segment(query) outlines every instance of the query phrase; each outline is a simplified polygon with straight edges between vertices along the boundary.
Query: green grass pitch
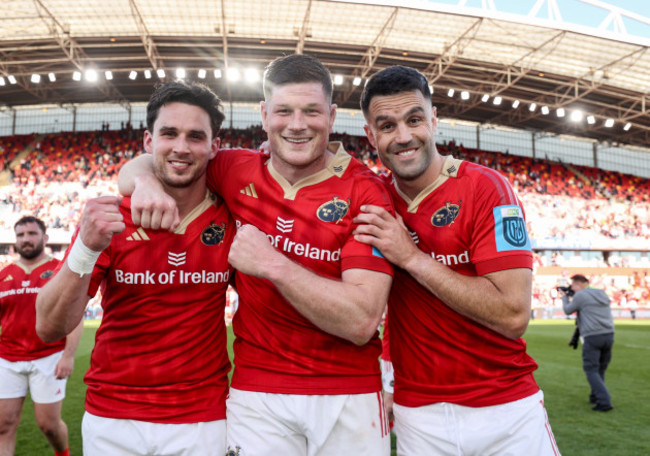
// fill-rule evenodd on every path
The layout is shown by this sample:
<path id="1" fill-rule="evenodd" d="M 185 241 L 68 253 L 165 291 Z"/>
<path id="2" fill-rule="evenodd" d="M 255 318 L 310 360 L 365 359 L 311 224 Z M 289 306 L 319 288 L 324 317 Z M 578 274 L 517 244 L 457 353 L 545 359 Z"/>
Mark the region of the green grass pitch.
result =
<path id="1" fill-rule="evenodd" d="M 574 327 L 570 321 L 532 321 L 524 337 L 528 344 L 528 351 L 540 365 L 535 375 L 545 394 L 545 403 L 553 430 L 560 450 L 564 456 L 615 456 L 650 455 L 650 321 L 617 321 L 613 359 L 607 374 L 606 380 L 612 394 L 615 409 L 607 413 L 592 412 L 588 400 L 589 389 L 581 367 L 580 350 L 574 350 L 566 345 Z M 85 386 L 83 382 L 83 375 L 88 367 L 96 328 L 96 322 L 88 322 L 77 353 L 74 373 L 68 383 L 67 394 L 63 408 L 63 416 L 69 428 L 71 453 L 75 456 L 82 455 L 80 427 L 84 406 Z M 53 454 L 44 438 L 35 425 L 31 401 L 27 398 L 17 437 L 16 456 L 39 456 Z"/>

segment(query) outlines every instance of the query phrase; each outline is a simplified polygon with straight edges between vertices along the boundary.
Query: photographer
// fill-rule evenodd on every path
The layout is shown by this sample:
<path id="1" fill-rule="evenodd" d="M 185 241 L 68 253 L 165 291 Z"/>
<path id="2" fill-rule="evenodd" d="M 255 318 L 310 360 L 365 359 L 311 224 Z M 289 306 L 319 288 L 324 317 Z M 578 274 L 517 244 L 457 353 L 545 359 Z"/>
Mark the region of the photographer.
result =
<path id="1" fill-rule="evenodd" d="M 604 382 L 605 372 L 611 359 L 612 349 L 614 341 L 614 326 L 610 306 L 610 299 L 603 290 L 590 287 L 588 279 L 584 275 L 577 274 L 571 277 L 572 281 L 570 287 L 557 287 L 562 294 L 564 312 L 568 315 L 577 312 L 576 318 L 578 329 L 583 338 L 583 369 L 591 388 L 590 401 L 594 406 L 592 410 L 605 412 L 613 409 L 610 394 Z"/>

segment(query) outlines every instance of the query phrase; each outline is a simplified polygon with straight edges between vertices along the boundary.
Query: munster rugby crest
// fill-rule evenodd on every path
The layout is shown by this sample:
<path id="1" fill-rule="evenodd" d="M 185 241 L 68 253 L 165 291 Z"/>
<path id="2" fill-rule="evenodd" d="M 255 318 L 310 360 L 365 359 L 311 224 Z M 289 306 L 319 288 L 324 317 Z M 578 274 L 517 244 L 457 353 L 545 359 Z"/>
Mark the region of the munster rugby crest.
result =
<path id="1" fill-rule="evenodd" d="M 204 245 L 211 246 L 218 245 L 223 241 L 225 234 L 226 228 L 226 224 L 222 223 L 221 225 L 211 224 L 202 231 L 201 236 L 201 241 Z"/>
<path id="2" fill-rule="evenodd" d="M 333 222 L 338 223 L 349 212 L 350 200 L 344 201 L 335 196 L 334 196 L 332 200 L 325 203 L 320 206 L 317 211 L 317 215 L 319 219 L 325 222 Z"/>
<path id="3" fill-rule="evenodd" d="M 460 200 L 457 204 L 453 204 L 450 202 L 446 202 L 444 207 L 437 210 L 433 215 L 431 221 L 432 224 L 437 227 L 441 227 L 452 224 L 458 216 L 461 205 Z"/>
<path id="4" fill-rule="evenodd" d="M 53 270 L 46 270 L 48 271 L 44 271 L 40 276 L 40 278 L 45 279 L 47 279 L 53 276 L 54 272 Z"/>

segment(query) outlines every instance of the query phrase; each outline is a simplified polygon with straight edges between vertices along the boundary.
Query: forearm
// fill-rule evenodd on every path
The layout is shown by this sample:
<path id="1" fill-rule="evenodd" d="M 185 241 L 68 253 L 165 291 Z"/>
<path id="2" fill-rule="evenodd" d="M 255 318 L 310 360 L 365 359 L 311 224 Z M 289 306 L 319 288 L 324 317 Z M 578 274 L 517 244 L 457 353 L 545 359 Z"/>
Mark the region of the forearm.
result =
<path id="1" fill-rule="evenodd" d="M 285 257 L 272 271 L 268 277 L 296 310 L 322 330 L 360 345 L 365 344 L 373 336 L 381 319 L 388 295 L 392 278 L 387 274 L 364 270 L 353 269 L 344 272 L 342 280 L 333 280 L 316 274 Z"/>
<path id="2" fill-rule="evenodd" d="M 563 309 L 565 313 L 565 314 L 569 315 L 577 311 L 577 306 L 574 301 L 570 299 L 567 295 L 563 295 L 565 296 L 562 296 L 563 304 Z"/>
<path id="3" fill-rule="evenodd" d="M 66 344 L 63 353 L 63 357 L 67 357 L 73 360 L 82 335 L 83 329 L 83 317 L 77 326 L 71 333 L 67 335 L 66 340 Z"/>
<path id="4" fill-rule="evenodd" d="M 149 177 L 155 178 L 153 168 L 153 157 L 149 154 L 143 154 L 136 157 L 123 165 L 120 170 L 118 177 L 118 187 L 119 193 L 125 196 L 129 196 L 133 194 L 138 179 L 146 179 Z"/>
<path id="5" fill-rule="evenodd" d="M 71 271 L 65 263 L 57 274 L 39 292 L 36 302 L 36 332 L 44 342 L 53 342 L 75 331 L 82 319 L 89 297 L 87 293 L 91 275 L 86 273 L 83 277 Z"/>
<path id="6" fill-rule="evenodd" d="M 467 276 L 456 272 L 422 252 L 418 252 L 403 266 L 421 285 L 452 309 L 461 314 L 509 338 L 520 338 L 526 330 L 530 316 L 532 285 L 531 271 L 527 269 L 513 269 L 483 276 Z"/>

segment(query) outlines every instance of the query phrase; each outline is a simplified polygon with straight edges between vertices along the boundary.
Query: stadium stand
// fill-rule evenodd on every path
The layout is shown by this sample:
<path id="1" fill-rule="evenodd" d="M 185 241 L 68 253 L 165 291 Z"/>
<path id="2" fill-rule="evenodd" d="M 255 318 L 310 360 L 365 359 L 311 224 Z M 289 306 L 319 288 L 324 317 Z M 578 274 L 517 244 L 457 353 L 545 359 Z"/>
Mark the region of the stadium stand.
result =
<path id="1" fill-rule="evenodd" d="M 38 135 L 22 135 L 0 138 L 0 170 L 11 178 L 0 189 L 0 244 L 4 245 L 0 267 L 14 260 L 12 225 L 23 214 L 34 214 L 47 224 L 54 256 L 61 256 L 79 219 L 84 202 L 89 198 L 117 192 L 116 177 L 122 163 L 142 152 L 142 128 L 135 129 L 128 123 L 118 130 L 109 130 L 108 125 L 100 131 Z M 650 180 L 609 171 L 518 156 L 507 153 L 470 149 L 451 141 L 438 145 L 440 152 L 495 168 L 510 181 L 524 202 L 529 233 L 533 241 L 549 239 L 556 243 L 570 238 L 598 245 L 625 240 L 629 245 L 647 246 L 650 239 Z M 647 251 L 590 250 L 589 255 L 571 250 L 536 248 L 532 317 L 537 318 L 565 318 L 555 287 L 564 283 L 571 274 L 579 272 L 588 274 L 595 285 L 605 288 L 612 299 L 616 316 L 624 318 L 650 318 L 648 295 L 650 263 Z M 333 134 L 332 139 L 343 143 L 346 149 L 378 174 L 386 172 L 366 138 L 344 134 Z M 265 140 L 265 133 L 259 125 L 245 130 L 227 129 L 222 132 L 222 147 L 255 148 Z M 101 307 L 90 303 L 86 317 L 91 318 L 101 317 Z"/>

